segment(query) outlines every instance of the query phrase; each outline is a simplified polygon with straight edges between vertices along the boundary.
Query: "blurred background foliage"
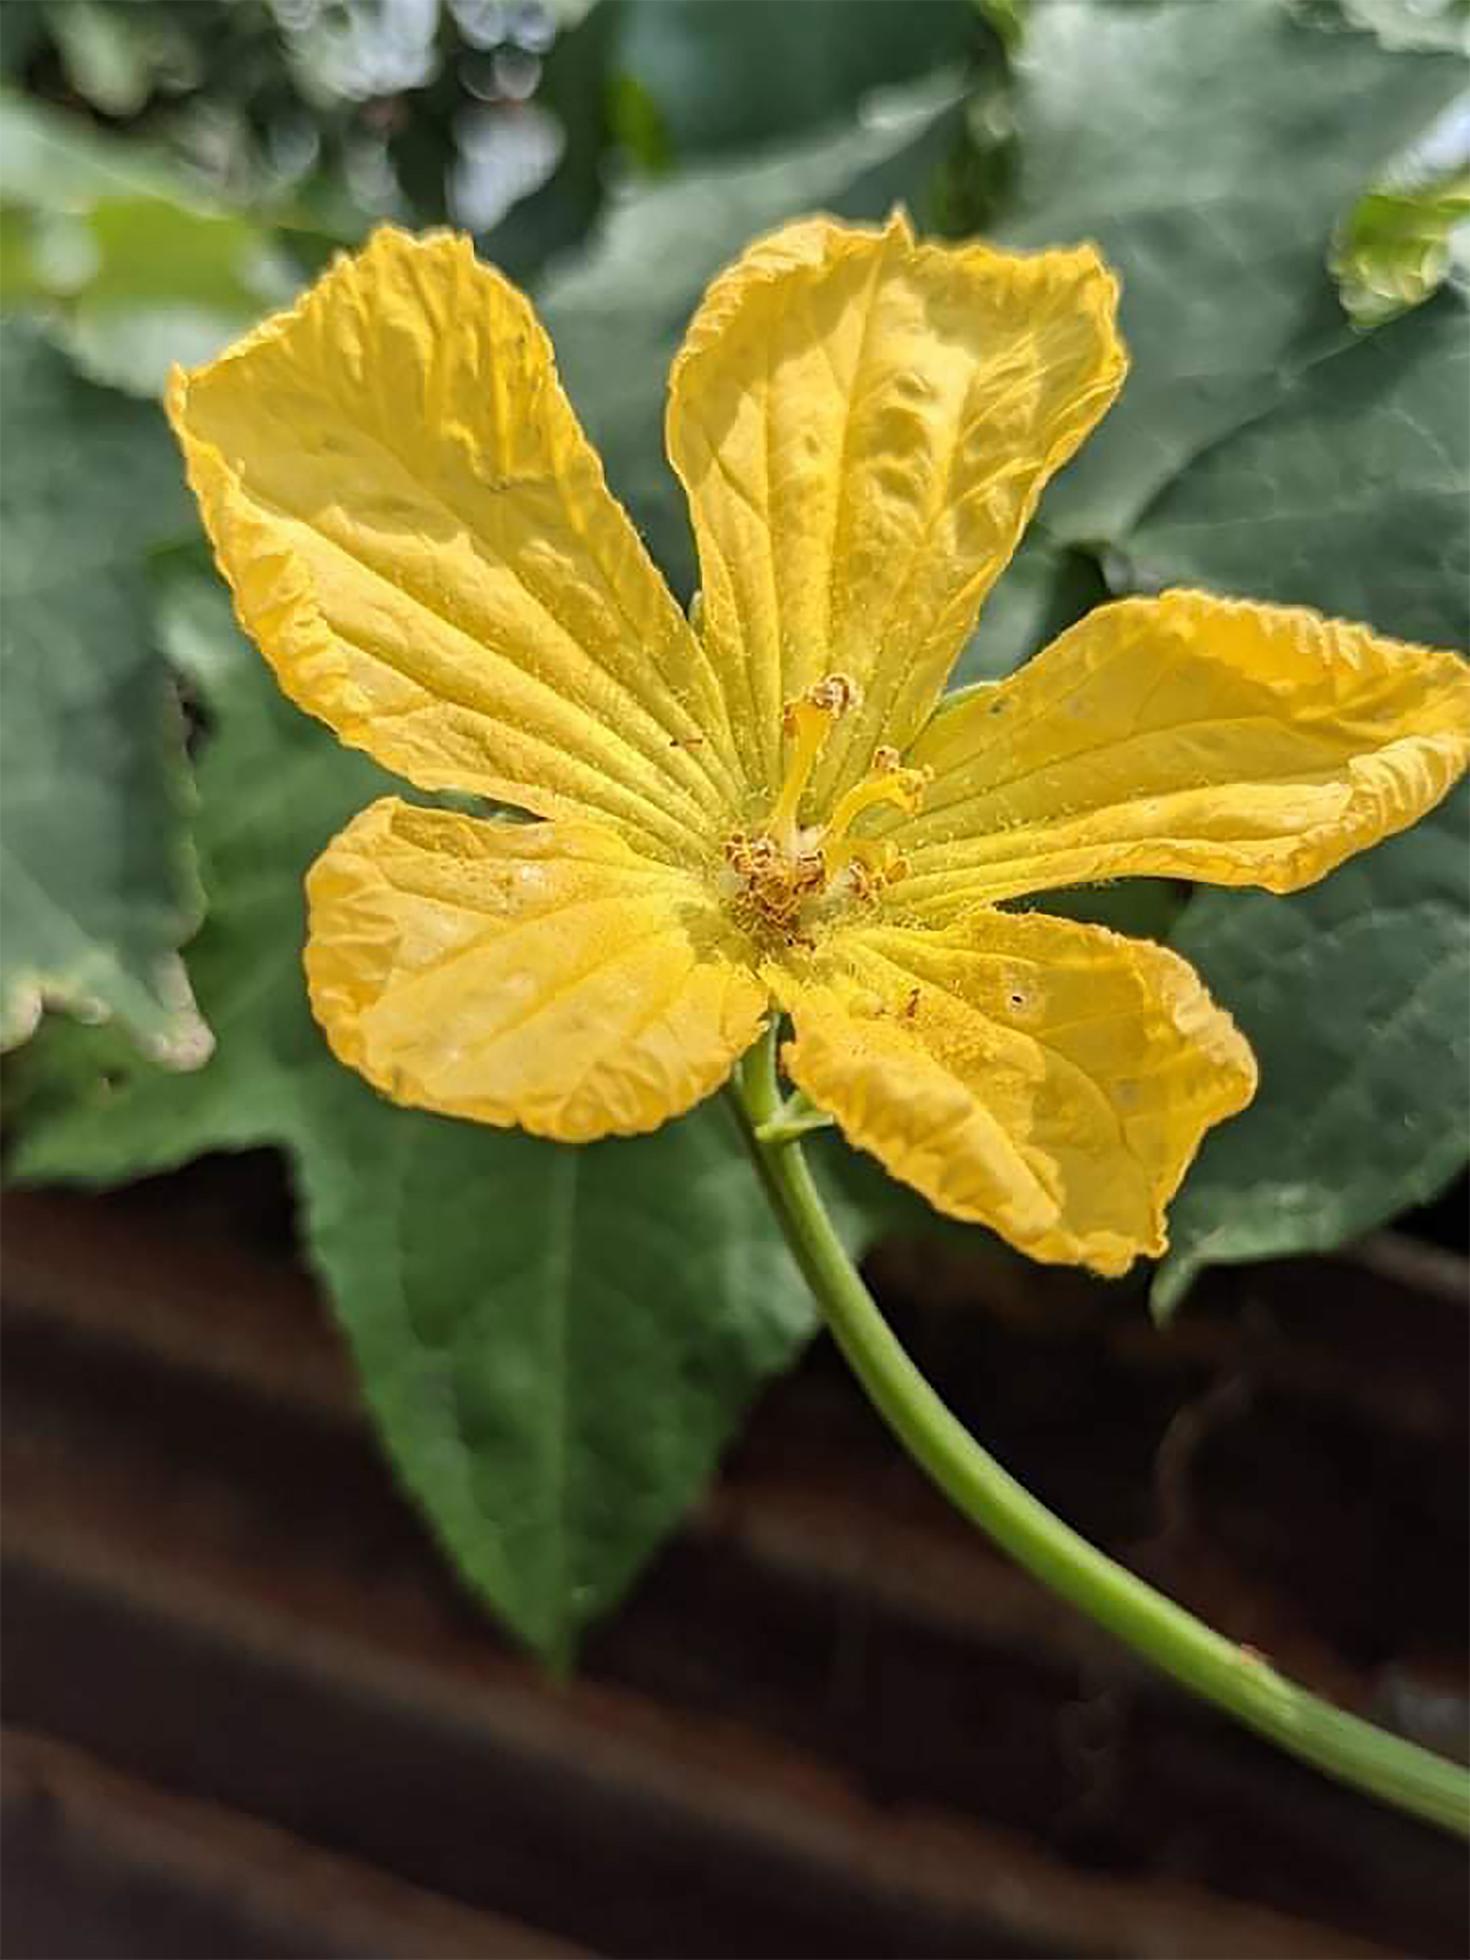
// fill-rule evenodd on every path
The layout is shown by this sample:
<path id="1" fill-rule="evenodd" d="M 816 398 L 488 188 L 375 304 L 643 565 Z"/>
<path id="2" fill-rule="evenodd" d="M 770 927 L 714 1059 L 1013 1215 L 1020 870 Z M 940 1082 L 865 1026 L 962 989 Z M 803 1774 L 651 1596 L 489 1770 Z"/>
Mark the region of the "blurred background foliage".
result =
<path id="1" fill-rule="evenodd" d="M 876 219 L 901 199 L 926 229 L 1028 247 L 1095 237 L 1121 272 L 1133 372 L 1123 403 L 1050 495 L 960 665 L 958 682 L 1004 674 L 1103 597 L 1185 581 L 1367 619 L 1386 631 L 1463 647 L 1468 633 L 1465 216 L 1470 204 L 1467 0 L 444 0 L 6 0 L 0 11 L 0 604 L 0 954 L 11 1175 L 117 1183 L 212 1151 L 268 1142 L 291 1153 L 309 1252 L 328 1283 L 395 1462 L 464 1572 L 530 1644 L 564 1657 L 697 1492 L 760 1380 L 800 1350 L 811 1315 L 716 1107 L 645 1141 L 577 1152 L 388 1108 L 331 1061 L 306 1011 L 299 969 L 302 871 L 333 830 L 381 785 L 374 769 L 285 705 L 234 628 L 201 544 L 157 402 L 171 363 L 204 359 L 379 222 L 457 225 L 537 296 L 575 401 L 659 562 L 686 598 L 694 580 L 688 528 L 660 447 L 664 372 L 705 281 L 755 233 L 812 208 Z M 1462 794 L 1428 822 L 1290 901 L 1149 882 L 1060 897 L 1056 906 L 1180 945 L 1247 1029 L 1264 1065 L 1259 1102 L 1210 1140 L 1173 1214 L 1174 1250 L 1151 1282 L 1156 1309 L 1172 1310 L 1200 1265 L 1336 1244 L 1434 1196 L 1467 1160 L 1470 805 Z M 823 1160 L 852 1242 L 927 1227 L 914 1202 L 834 1149 Z"/>

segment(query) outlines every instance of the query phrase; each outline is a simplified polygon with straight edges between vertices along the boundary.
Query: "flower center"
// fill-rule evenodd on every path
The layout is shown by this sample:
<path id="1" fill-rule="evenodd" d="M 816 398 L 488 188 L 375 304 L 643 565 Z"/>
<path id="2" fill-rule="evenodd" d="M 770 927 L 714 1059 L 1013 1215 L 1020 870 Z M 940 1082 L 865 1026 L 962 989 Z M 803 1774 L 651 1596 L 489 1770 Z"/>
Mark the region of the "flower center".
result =
<path id="1" fill-rule="evenodd" d="M 781 788 L 764 824 L 754 832 L 736 831 L 724 843 L 728 902 L 735 921 L 759 940 L 784 946 L 812 946 L 812 928 L 851 903 L 871 903 L 883 888 L 904 874 L 905 863 L 891 842 L 852 836 L 853 825 L 868 810 L 887 803 L 911 813 L 919 807 L 926 772 L 902 767 L 897 749 L 877 746 L 868 773 L 840 797 L 825 822 L 800 825 L 800 805 L 832 727 L 861 700 L 857 683 L 845 674 L 831 674 L 786 705 L 782 723 L 790 747 Z"/>

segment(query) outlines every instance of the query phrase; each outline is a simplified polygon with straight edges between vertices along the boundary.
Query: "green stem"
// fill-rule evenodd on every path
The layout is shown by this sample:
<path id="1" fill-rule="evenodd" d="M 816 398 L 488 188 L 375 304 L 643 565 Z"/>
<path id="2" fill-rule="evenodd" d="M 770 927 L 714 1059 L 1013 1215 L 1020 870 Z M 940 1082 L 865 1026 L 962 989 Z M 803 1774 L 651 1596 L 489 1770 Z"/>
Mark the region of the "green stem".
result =
<path id="1" fill-rule="evenodd" d="M 1315 1697 L 1282 1677 L 1254 1652 L 1226 1639 L 1106 1556 L 1045 1508 L 986 1452 L 951 1414 L 894 1336 L 841 1244 L 796 1139 L 774 1125 L 780 1106 L 772 1037 L 748 1053 L 734 1084 L 743 1135 L 789 1244 L 842 1350 L 875 1407 L 906 1450 L 953 1504 L 1039 1580 L 1177 1681 L 1291 1753 L 1338 1779 L 1453 1833 L 1470 1836 L 1470 1776 L 1458 1766 Z"/>

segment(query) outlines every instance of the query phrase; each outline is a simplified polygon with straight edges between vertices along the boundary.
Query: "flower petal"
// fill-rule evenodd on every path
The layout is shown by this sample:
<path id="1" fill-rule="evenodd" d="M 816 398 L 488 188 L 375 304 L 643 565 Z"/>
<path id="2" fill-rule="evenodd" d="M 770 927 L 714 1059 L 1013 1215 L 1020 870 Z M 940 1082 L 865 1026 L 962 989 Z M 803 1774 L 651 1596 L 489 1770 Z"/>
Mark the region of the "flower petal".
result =
<path id="1" fill-rule="evenodd" d="M 859 681 L 866 705 L 835 732 L 812 783 L 818 801 L 863 772 L 876 742 L 906 743 L 923 721 L 1049 477 L 1074 451 L 1116 395 L 1126 364 L 1113 324 L 1117 287 L 1091 247 L 1017 258 L 980 245 L 919 245 L 901 214 L 881 231 L 812 218 L 762 240 L 710 286 L 671 373 L 667 436 L 670 457 L 690 497 L 701 568 L 706 643 L 725 683 L 752 781 L 769 792 L 779 775 L 782 704 L 831 671 Z"/>
<path id="2" fill-rule="evenodd" d="M 234 590 L 239 615 L 296 702 L 422 787 L 456 787 L 553 815 L 594 815 L 668 861 L 693 862 L 732 799 L 732 748 L 718 687 L 696 639 L 616 501 L 558 383 L 550 345 L 523 294 L 474 257 L 469 240 L 441 234 L 420 241 L 385 229 L 355 258 L 342 258 L 295 308 L 269 321 L 208 367 L 172 377 L 168 406 L 219 561 Z"/>
<path id="3" fill-rule="evenodd" d="M 1245 1106 L 1257 1075 L 1248 1046 L 1184 960 L 1162 948 L 1061 919 L 985 911 L 943 932 L 872 926 L 838 934 L 805 974 L 772 975 L 773 990 L 794 1021 L 795 1036 L 782 1057 L 791 1078 L 861 1146 L 946 1213 L 986 1224 L 1032 1257 L 1121 1274 L 1136 1256 L 1165 1250 L 1164 1212 L 1208 1127 Z"/>
<path id="4" fill-rule="evenodd" d="M 371 806 L 330 844 L 307 878 L 311 926 L 305 961 L 313 1007 L 337 1055 L 395 1101 L 571 1142 L 648 1131 L 692 1106 L 719 1085 L 760 1029 L 768 996 L 693 878 L 637 856 L 616 834 L 594 825 L 488 822 L 387 798 Z"/>
<path id="5" fill-rule="evenodd" d="M 908 860 L 909 873 L 892 893 L 904 916 L 935 923 L 972 905 L 1051 888 L 1139 873 L 1288 892 L 1316 880 L 1352 854 L 1413 823 L 1448 791 L 1470 760 L 1470 665 L 1455 654 L 1397 642 L 1314 613 L 1174 591 L 1155 599 L 1128 599 L 1096 609 L 1011 678 L 940 709 L 908 758 L 935 771 L 920 813 L 886 831 Z"/>

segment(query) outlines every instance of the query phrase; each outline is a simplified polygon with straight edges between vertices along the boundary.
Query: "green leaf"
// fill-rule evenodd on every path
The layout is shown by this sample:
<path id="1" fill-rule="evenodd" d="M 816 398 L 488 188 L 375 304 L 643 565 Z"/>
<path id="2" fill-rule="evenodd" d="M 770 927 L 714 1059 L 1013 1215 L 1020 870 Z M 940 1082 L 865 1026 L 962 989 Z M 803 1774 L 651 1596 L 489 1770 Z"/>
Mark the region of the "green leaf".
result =
<path id="1" fill-rule="evenodd" d="M 1405 638 L 1436 644 L 1463 643 L 1470 620 L 1470 537 L 1464 519 L 1470 484 L 1470 442 L 1464 410 L 1470 383 L 1470 316 L 1458 295 L 1447 294 L 1319 363 L 1289 387 L 1278 407 L 1219 443 L 1159 497 L 1126 541 L 1135 583 L 1150 587 L 1189 582 L 1268 600 L 1307 603 Z"/>
<path id="2" fill-rule="evenodd" d="M 1042 507 L 1054 556 L 1070 538 L 1092 546 L 1113 584 L 1148 589 L 1179 582 L 1323 608 L 1411 638 L 1454 642 L 1464 634 L 1467 585 L 1464 314 L 1448 294 L 1360 341 L 1344 331 L 1325 272 L 1334 226 L 1463 82 L 1461 66 L 1441 55 L 1389 53 L 1373 34 L 1312 29 L 1269 0 L 1206 9 L 1172 0 L 1054 0 L 1033 9 L 1017 93 L 1021 170 L 1006 239 L 1024 245 L 1093 235 L 1123 273 L 1123 325 L 1134 363 L 1123 399 Z M 1436 850 L 1425 833 L 1385 847 L 1318 890 L 1285 901 L 1236 891 L 1196 895 L 1173 934 L 1254 1038 L 1264 1070 L 1257 1104 L 1211 1137 L 1173 1212 L 1174 1253 L 1157 1280 L 1157 1299 L 1172 1305 L 1201 1264 L 1334 1243 L 1422 1195 L 1464 1156 L 1465 1070 L 1424 1065 L 1400 1071 L 1393 1100 L 1396 1150 L 1385 1149 L 1373 1066 L 1317 1120 L 1346 1055 L 1367 1051 L 1376 1019 L 1409 970 L 1430 974 L 1411 1041 L 1420 1063 L 1446 1033 L 1432 1018 L 1455 995 L 1444 944 L 1470 913 L 1464 858 Z M 1368 894 L 1387 926 L 1337 930 L 1341 893 Z M 1421 902 L 1421 852 L 1436 863 L 1434 903 Z M 1029 597 L 1050 604 L 1053 588 L 1037 563 Z M 1159 888 L 1160 913 L 1148 931 L 1168 930 L 1169 892 Z M 1113 892 L 1068 897 L 1087 909 Z"/>
<path id="3" fill-rule="evenodd" d="M 296 280 L 254 225 L 240 218 L 197 212 L 161 199 L 116 199 L 97 203 L 84 222 L 92 266 L 84 282 L 64 297 L 62 340 L 79 364 L 95 378 L 139 394 L 160 395 L 172 365 L 195 366 L 211 358 L 266 311 L 289 298 Z"/>
<path id="4" fill-rule="evenodd" d="M 1124 397 L 1042 507 L 1053 539 L 1092 544 L 1113 583 L 1147 589 L 1178 582 L 1318 607 L 1415 639 L 1460 640 L 1466 612 L 1464 317 L 1448 293 L 1359 342 L 1347 332 L 1326 272 L 1335 226 L 1462 84 L 1462 68 L 1443 54 L 1389 53 L 1375 34 L 1308 27 L 1273 0 L 1201 8 L 1189 0 L 1056 0 L 1033 10 L 1019 79 L 1017 205 L 1004 237 L 1023 246 L 1092 234 L 1123 275 L 1123 329 L 1134 359 Z M 1333 1244 L 1422 1194 L 1464 1153 L 1464 1068 L 1444 1068 L 1446 978 L 1429 986 L 1412 1040 L 1418 1057 L 1439 1045 L 1440 1065 L 1400 1072 L 1388 1103 L 1400 1150 L 1386 1149 L 1376 1094 L 1389 1091 L 1366 1058 L 1376 1021 L 1409 972 L 1445 973 L 1445 933 L 1470 910 L 1464 859 L 1436 853 L 1436 902 L 1421 905 L 1417 834 L 1348 867 L 1330 885 L 1286 901 L 1233 891 L 1196 895 L 1172 935 L 1246 1027 L 1262 1059 L 1262 1088 L 1251 1110 L 1211 1136 L 1171 1215 L 1175 1250 L 1156 1282 L 1161 1303 L 1174 1303 L 1202 1263 Z M 1381 918 L 1339 932 L 1335 910 L 1341 893 L 1369 895 Z M 1346 1054 L 1363 1057 L 1357 1088 L 1317 1117 Z"/>
<path id="5" fill-rule="evenodd" d="M 940 81 L 895 100 L 884 120 L 768 155 L 758 162 L 707 168 L 640 189 L 612 208 L 587 253 L 554 272 L 538 291 L 538 303 L 556 344 L 559 367 L 590 435 L 604 457 L 610 482 L 646 534 L 651 550 L 676 589 L 688 594 L 695 579 L 684 499 L 664 459 L 662 437 L 667 369 L 707 281 L 755 236 L 792 216 L 822 208 L 847 217 L 880 218 L 901 198 L 923 218 L 927 190 L 946 154 L 964 130 L 963 104 L 952 84 Z"/>
<path id="6" fill-rule="evenodd" d="M 1092 235 L 1120 270 L 1132 371 L 1121 401 L 1042 506 L 1052 540 L 1090 545 L 1115 585 L 1149 590 L 1178 582 L 1321 608 L 1412 638 L 1454 642 L 1464 633 L 1467 583 L 1464 318 L 1448 294 L 1360 341 L 1347 332 L 1326 273 L 1336 227 L 1463 83 L 1462 65 L 1444 54 L 1389 52 L 1375 33 L 1314 28 L 1276 0 L 1201 7 L 1188 0 L 1044 0 L 1031 14 L 1018 85 L 1019 179 L 1005 238 L 1022 246 Z M 1409 971 L 1442 971 L 1446 931 L 1470 911 L 1465 862 L 1437 856 L 1435 905 L 1421 903 L 1418 841 L 1412 837 L 1372 855 L 1319 890 L 1284 901 L 1235 891 L 1195 896 L 1173 934 L 1255 1039 L 1264 1073 L 1256 1105 L 1212 1136 L 1173 1210 L 1174 1253 L 1157 1280 L 1157 1300 L 1172 1305 L 1202 1263 L 1331 1244 L 1418 1196 L 1464 1153 L 1465 1070 L 1417 1067 L 1400 1074 L 1392 1109 L 1402 1151 L 1385 1150 L 1371 1066 L 1320 1122 L 1317 1113 L 1347 1054 L 1369 1049 L 1375 1018 Z M 1334 893 L 1366 893 L 1391 929 L 1337 930 Z M 1447 999 L 1442 980 L 1428 987 L 1412 1039 L 1419 1058 L 1446 1032 L 1431 1019 Z"/>
<path id="7" fill-rule="evenodd" d="M 6 304 L 46 302 L 50 331 L 92 378 L 138 394 L 159 395 L 173 363 L 192 365 L 210 358 L 266 310 L 289 296 L 296 279 L 261 228 L 246 218 L 210 209 L 157 159 L 100 138 L 68 116 L 0 95 L 0 186 L 8 203 Z"/>
<path id="8" fill-rule="evenodd" d="M 1115 882 L 1062 888 L 1015 902 L 1009 909 L 1032 910 L 1100 926 L 1128 936 L 1165 942 L 1188 904 L 1191 887 L 1183 881 L 1163 878 L 1131 877 Z"/>
<path id="9" fill-rule="evenodd" d="M 1465 871 L 1470 858 L 1470 794 L 1463 790 L 1413 830 L 1348 864 L 1318 886 L 1285 902 L 1255 893 L 1213 892 L 1195 897 L 1172 939 L 1234 1013 L 1257 1052 L 1263 1076 L 1256 1102 L 1239 1117 L 1211 1133 L 1170 1219 L 1171 1251 L 1153 1280 L 1154 1311 L 1169 1316 L 1201 1266 L 1334 1246 L 1433 1196 L 1470 1156 L 1466 1085 L 1470 1072 L 1470 916 Z"/>
<path id="10" fill-rule="evenodd" d="M 635 86 L 645 129 L 653 121 L 674 159 L 685 160 L 784 141 L 849 116 L 864 97 L 990 52 L 990 44 L 972 0 L 753 0 L 628 0 L 617 54 L 622 68 Z"/>
<path id="11" fill-rule="evenodd" d="M 1226 890 L 1195 896 L 1173 938 L 1244 1025 L 1262 1062 L 1262 1085 L 1252 1108 L 1211 1136 L 1172 1216 L 1173 1252 L 1155 1284 L 1160 1309 L 1170 1309 L 1203 1263 L 1332 1245 L 1430 1194 L 1464 1159 L 1468 1144 L 1464 956 L 1470 909 L 1470 868 L 1464 796 L 1403 837 L 1376 848 L 1314 889 L 1286 899 Z M 1299 599 L 1409 637 L 1455 644 L 1466 633 L 1470 556 L 1463 518 L 1470 489 L 1470 437 L 1463 414 L 1470 357 L 1464 304 L 1448 293 L 1308 372 L 1277 409 L 1218 445 L 1161 498 L 1134 534 L 1135 568 L 1148 582 L 1197 582 L 1277 600 Z"/>
<path id="12" fill-rule="evenodd" d="M 575 1149 L 400 1113 L 352 1114 L 353 1155 L 333 1139 L 297 1144 L 316 1255 L 332 1285 L 372 1406 L 398 1467 L 461 1569 L 530 1646 L 565 1664 L 580 1628 L 615 1603 L 646 1558 L 703 1488 L 756 1388 L 797 1353 L 815 1325 L 810 1301 L 779 1243 L 727 1112 L 718 1104 L 646 1138 Z"/>
<path id="13" fill-rule="evenodd" d="M 1470 0 L 1298 0 L 1304 15 L 1330 25 L 1359 27 L 1376 33 L 1386 49 L 1438 49 L 1465 54 L 1470 53 Z"/>
<path id="14" fill-rule="evenodd" d="M 958 659 L 949 684 L 956 689 L 1005 677 L 1110 594 L 1101 565 L 1089 552 L 1059 542 L 1034 521 L 983 607 L 975 632 Z"/>
<path id="15" fill-rule="evenodd" d="M 0 8 L 0 77 L 17 78 L 22 76 L 36 53 L 45 43 L 47 36 L 42 0 L 6 0 L 6 4 Z"/>
<path id="16" fill-rule="evenodd" d="M 1407 146 L 1463 85 L 1463 64 L 1444 53 L 1388 54 L 1372 34 L 1321 31 L 1300 23 L 1280 0 L 1237 0 L 1202 6 L 1196 0 L 1046 0 L 1032 10 L 1018 69 L 1016 113 L 1020 165 L 1013 210 L 999 229 L 1005 243 L 1029 246 L 1094 238 L 1123 277 L 1122 328 L 1132 354 L 1130 378 L 1118 405 L 1045 501 L 1045 522 L 1064 541 L 1112 541 L 1202 447 L 1270 405 L 1292 369 L 1342 337 L 1343 325 L 1324 268 L 1335 226 L 1385 164 Z"/>
<path id="17" fill-rule="evenodd" d="M 0 480 L 0 659 L 4 704 L 0 741 L 0 1046 L 28 1035 L 44 1000 L 94 1016 L 115 1015 L 135 1033 L 180 1062 L 198 1058 L 203 1035 L 174 952 L 196 921 L 196 892 L 186 840 L 182 719 L 153 636 L 143 551 L 191 524 L 173 447 L 156 411 L 90 385 L 31 327 L 12 321 L 0 326 L 0 414 L 7 452 Z"/>
<path id="18" fill-rule="evenodd" d="M 149 195 L 167 197 L 178 194 L 177 173 L 164 155 L 143 142 L 111 136 L 82 119 L 3 88 L 0 92 L 0 193 L 8 203 L 48 211 L 75 211 L 106 197 Z"/>
<path id="19" fill-rule="evenodd" d="M 220 592 L 193 580 L 169 594 L 167 643 L 207 696 L 217 728 L 199 766 L 199 841 L 211 913 L 189 956 L 194 983 L 218 1039 L 213 1060 L 187 1079 L 138 1066 L 127 1081 L 96 1078 L 86 1098 L 43 1109 L 22 1135 L 14 1170 L 27 1179 L 119 1180 L 166 1168 L 207 1150 L 276 1142 L 293 1152 L 312 1253 L 327 1280 L 395 1466 L 461 1571 L 523 1640 L 558 1663 L 567 1660 L 580 1628 L 613 1603 L 700 1490 L 761 1380 L 790 1361 L 812 1331 L 813 1313 L 723 1107 L 715 1103 L 645 1139 L 577 1150 L 391 1107 L 334 1061 L 308 1013 L 300 967 L 303 871 L 330 835 L 372 795 L 396 786 L 279 698 L 262 662 L 235 640 Z"/>

